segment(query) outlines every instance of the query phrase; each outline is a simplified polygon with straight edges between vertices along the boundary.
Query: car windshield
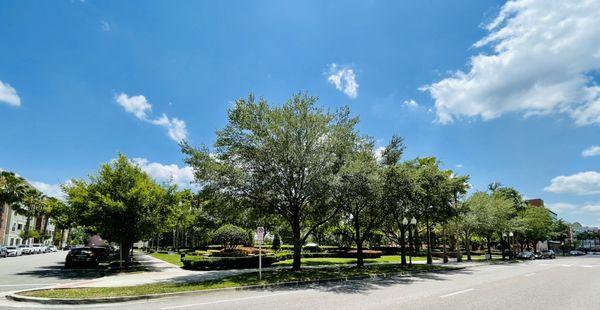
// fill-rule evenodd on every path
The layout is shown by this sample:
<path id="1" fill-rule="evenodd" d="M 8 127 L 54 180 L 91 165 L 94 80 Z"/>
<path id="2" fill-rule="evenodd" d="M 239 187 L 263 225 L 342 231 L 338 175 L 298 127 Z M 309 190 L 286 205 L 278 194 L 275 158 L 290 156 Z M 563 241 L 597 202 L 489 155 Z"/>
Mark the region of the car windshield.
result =
<path id="1" fill-rule="evenodd" d="M 6 248 L 6 249 L 11 250 L 13 250 L 17 248 L 13 246 L 9 246 L 7 247 Z"/>

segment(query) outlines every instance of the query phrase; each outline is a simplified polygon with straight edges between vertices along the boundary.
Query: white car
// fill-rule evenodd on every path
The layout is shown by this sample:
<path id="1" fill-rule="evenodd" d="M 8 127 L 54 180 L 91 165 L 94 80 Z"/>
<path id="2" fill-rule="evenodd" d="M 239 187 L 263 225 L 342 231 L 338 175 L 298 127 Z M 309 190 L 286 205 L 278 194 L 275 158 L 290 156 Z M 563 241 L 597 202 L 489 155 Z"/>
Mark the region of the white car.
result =
<path id="1" fill-rule="evenodd" d="M 33 250 L 33 253 L 36 254 L 43 253 L 42 249 L 41 244 L 37 243 L 35 243 L 31 245 Z"/>
<path id="2" fill-rule="evenodd" d="M 22 254 L 33 254 L 33 248 L 29 245 L 19 245 L 18 248 L 21 249 Z"/>
<path id="3" fill-rule="evenodd" d="M 57 252 L 57 250 L 56 246 L 53 245 L 49 245 L 46 250 L 48 251 L 46 252 Z"/>
<path id="4" fill-rule="evenodd" d="M 7 246 L 5 247 L 7 251 L 7 256 L 12 256 L 16 257 L 17 256 L 21 256 L 22 254 L 22 253 L 21 249 L 16 246 Z"/>

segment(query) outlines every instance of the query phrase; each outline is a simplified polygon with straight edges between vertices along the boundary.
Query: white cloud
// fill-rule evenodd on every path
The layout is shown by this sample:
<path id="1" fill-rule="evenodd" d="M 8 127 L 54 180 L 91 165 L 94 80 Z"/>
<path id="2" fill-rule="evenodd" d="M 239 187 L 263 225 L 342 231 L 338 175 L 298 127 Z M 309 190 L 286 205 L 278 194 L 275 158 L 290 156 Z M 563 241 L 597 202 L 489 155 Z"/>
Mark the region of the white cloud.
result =
<path id="1" fill-rule="evenodd" d="M 582 154 L 583 157 L 590 157 L 600 155 L 600 146 L 591 146 L 583 151 Z"/>
<path id="2" fill-rule="evenodd" d="M 558 176 L 552 179 L 550 185 L 544 188 L 545 191 L 563 194 L 572 194 L 583 195 L 600 194 L 600 173 L 593 171 L 588 171 L 566 176 Z"/>
<path id="3" fill-rule="evenodd" d="M 143 120 L 147 120 L 147 113 L 151 112 L 152 106 L 143 95 L 131 96 L 131 97 L 124 93 L 120 93 L 115 99 L 126 111 L 135 115 L 139 119 Z"/>
<path id="4" fill-rule="evenodd" d="M 0 80 L 0 102 L 3 102 L 9 105 L 17 107 L 21 105 L 21 100 L 15 89 L 10 84 L 1 82 Z"/>
<path id="5" fill-rule="evenodd" d="M 458 164 L 454 166 L 457 168 L 463 168 L 464 167 L 463 164 Z"/>
<path id="6" fill-rule="evenodd" d="M 135 115 L 139 119 L 155 125 L 164 127 L 167 129 L 168 135 L 172 140 L 178 143 L 187 140 L 187 130 L 185 121 L 179 119 L 174 117 L 170 118 L 164 113 L 160 118 L 154 119 L 149 119 L 149 114 L 152 110 L 152 106 L 143 95 L 133 96 L 129 96 L 124 93 L 120 93 L 115 99 L 126 111 Z"/>
<path id="7" fill-rule="evenodd" d="M 381 162 L 383 154 L 383 152 L 385 149 L 384 145 L 379 147 L 375 148 L 374 153 L 375 159 L 376 157 L 377 162 Z"/>
<path id="8" fill-rule="evenodd" d="M 157 125 L 162 126 L 168 129 L 168 134 L 171 139 L 177 142 L 181 142 L 182 141 L 187 140 L 187 132 L 186 125 L 185 121 L 183 121 L 177 118 L 170 118 L 164 114 L 159 118 L 154 120 L 150 120 L 151 123 Z"/>
<path id="9" fill-rule="evenodd" d="M 175 184 L 183 188 L 189 188 L 196 189 L 195 184 L 191 184 L 194 180 L 194 171 L 190 166 L 180 167 L 174 164 L 166 165 L 160 163 L 152 162 L 144 158 L 133 158 L 132 162 L 136 163 L 141 169 L 147 173 L 157 181 L 171 184 Z"/>
<path id="10" fill-rule="evenodd" d="M 336 89 L 345 93 L 349 97 L 353 99 L 357 98 L 359 85 L 356 81 L 356 77 L 354 71 L 346 66 L 341 66 L 334 63 L 329 65 L 328 79 L 327 79 L 330 84 L 334 85 Z"/>
<path id="11" fill-rule="evenodd" d="M 600 213 L 600 204 L 586 204 L 580 209 L 586 212 L 593 213 Z"/>
<path id="12" fill-rule="evenodd" d="M 418 103 L 413 99 L 408 99 L 410 100 L 405 100 L 404 99 L 403 104 L 409 107 L 414 108 L 418 107 Z"/>
<path id="13" fill-rule="evenodd" d="M 557 202 L 555 203 L 546 203 L 545 206 L 551 210 L 557 213 L 568 211 L 576 210 L 577 206 L 573 204 L 569 203 L 561 202 Z"/>
<path id="14" fill-rule="evenodd" d="M 111 29 L 110 24 L 106 21 L 101 21 L 101 29 L 106 32 L 110 31 Z"/>
<path id="15" fill-rule="evenodd" d="M 517 0 L 504 4 L 495 20 L 486 26 L 488 35 L 474 44 L 474 48 L 491 47 L 491 52 L 482 52 L 470 58 L 468 72 L 458 71 L 447 78 L 422 88 L 434 98 L 437 120 L 441 123 L 448 123 L 460 117 L 479 117 L 486 121 L 508 113 L 521 113 L 525 116 L 554 113 L 565 113 L 571 116 L 577 125 L 600 123 L 600 88 L 588 73 L 600 70 L 600 0 L 571 1 Z"/>
<path id="16" fill-rule="evenodd" d="M 60 186 L 62 185 L 60 184 L 50 184 L 42 182 L 36 181 L 29 181 L 30 184 L 47 196 L 56 198 L 63 199 L 65 198 L 65 194 L 62 190 Z"/>

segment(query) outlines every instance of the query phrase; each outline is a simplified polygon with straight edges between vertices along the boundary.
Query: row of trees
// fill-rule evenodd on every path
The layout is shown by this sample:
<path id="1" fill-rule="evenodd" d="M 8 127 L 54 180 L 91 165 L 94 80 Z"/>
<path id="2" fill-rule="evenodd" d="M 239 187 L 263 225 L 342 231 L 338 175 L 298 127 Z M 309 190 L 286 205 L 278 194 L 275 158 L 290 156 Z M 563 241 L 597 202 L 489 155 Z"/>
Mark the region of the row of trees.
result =
<path id="1" fill-rule="evenodd" d="M 248 231 L 263 225 L 278 242 L 292 243 L 293 247 L 293 270 L 300 270 L 302 247 L 309 240 L 357 248 L 358 266 L 363 266 L 363 246 L 368 245 L 398 245 L 401 253 L 401 263 L 406 264 L 406 254 L 419 251 L 425 242 L 428 263 L 432 262 L 433 247 L 441 245 L 446 261 L 448 248 L 452 246 L 460 259 L 461 248 L 465 246 L 469 260 L 472 243 L 486 243 L 489 252 L 494 241 L 507 246 L 504 234 L 514 232 L 513 240 L 523 244 L 532 244 L 565 231 L 561 224 L 552 220 L 546 210 L 526 207 L 518 191 L 493 183 L 486 192 L 477 192 L 467 199 L 468 177 L 441 168 L 439 163 L 434 157 L 403 160 L 405 146 L 402 137 L 393 136 L 381 154 L 376 155 L 373 138 L 360 134 L 356 128 L 359 119 L 351 117 L 348 107 L 331 112 L 316 106 L 317 98 L 302 94 L 298 94 L 281 106 L 270 105 L 264 100 L 252 96 L 239 100 L 229 112 L 227 126 L 218 131 L 214 148 L 195 148 L 184 142 L 181 146 L 187 164 L 193 167 L 200 192 L 194 193 L 166 184 L 159 184 L 123 155 L 101 167 L 99 171 L 86 180 L 73 180 L 64 187 L 66 203 L 57 202 L 50 212 L 60 227 L 82 227 L 120 245 L 123 253 L 128 253 L 133 243 L 139 240 L 147 240 L 154 246 L 169 244 L 175 248 L 208 243 L 233 230 L 230 224 L 242 227 Z M 10 196 L 2 193 L 0 199 L 14 206 L 39 204 L 26 202 L 21 194 Z M 239 230 L 235 229 L 237 239 L 245 238 Z"/>
<path id="2" fill-rule="evenodd" d="M 69 226 L 59 215 L 67 207 L 62 201 L 54 197 L 48 197 L 31 185 L 23 178 L 12 172 L 4 171 L 0 171 L 0 207 L 5 205 L 17 212 L 17 213 L 26 217 L 26 222 L 20 236 L 24 240 L 32 239 L 36 242 L 45 240 L 51 237 L 48 231 L 49 224 L 52 217 L 54 226 L 61 231 Z M 41 225 L 38 230 L 32 228 L 32 224 L 34 220 L 39 220 Z"/>

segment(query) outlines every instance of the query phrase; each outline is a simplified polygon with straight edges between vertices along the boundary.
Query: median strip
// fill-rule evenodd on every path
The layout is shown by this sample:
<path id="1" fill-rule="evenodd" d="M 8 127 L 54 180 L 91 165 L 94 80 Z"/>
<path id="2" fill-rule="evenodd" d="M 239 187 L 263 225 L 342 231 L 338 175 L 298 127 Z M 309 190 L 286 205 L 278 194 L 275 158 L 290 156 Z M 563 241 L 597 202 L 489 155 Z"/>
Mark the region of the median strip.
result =
<path id="1" fill-rule="evenodd" d="M 37 289 L 18 292 L 11 296 L 13 300 L 30 301 L 42 303 L 93 303 L 126 301 L 140 299 L 158 298 L 176 294 L 188 294 L 196 292 L 205 292 L 226 289 L 239 289 L 258 288 L 281 285 L 295 285 L 309 283 L 335 281 L 344 281 L 356 279 L 397 276 L 423 272 L 455 270 L 463 268 L 455 267 L 422 265 L 402 266 L 396 264 L 383 264 L 363 267 L 364 268 L 348 267 L 322 268 L 306 269 L 300 272 L 294 272 L 289 269 L 282 269 L 263 272 L 262 281 L 259 277 L 258 272 L 253 272 L 224 277 L 220 279 L 189 283 L 175 283 L 171 282 L 136 286 L 73 288 Z"/>

